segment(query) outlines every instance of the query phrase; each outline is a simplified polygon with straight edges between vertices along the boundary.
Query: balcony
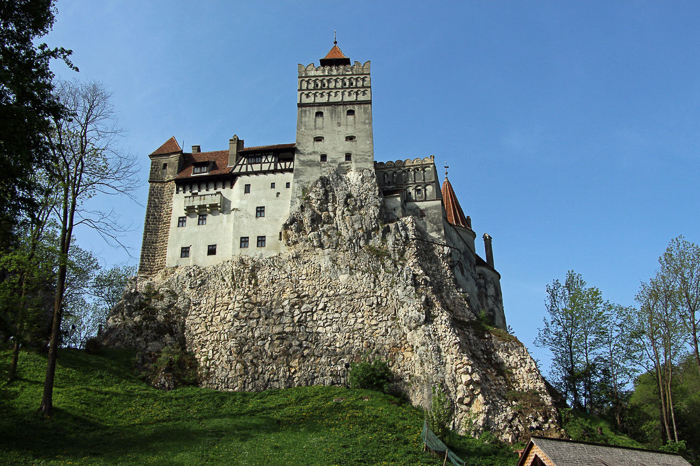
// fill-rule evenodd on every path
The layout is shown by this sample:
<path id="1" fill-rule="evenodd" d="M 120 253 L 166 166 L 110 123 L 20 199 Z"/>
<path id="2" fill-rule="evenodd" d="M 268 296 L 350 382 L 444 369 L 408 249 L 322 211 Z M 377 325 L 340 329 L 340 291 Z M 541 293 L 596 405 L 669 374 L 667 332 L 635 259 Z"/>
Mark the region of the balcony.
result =
<path id="1" fill-rule="evenodd" d="M 213 194 L 195 194 L 184 197 L 184 207 L 185 213 L 197 212 L 200 213 L 210 213 L 214 210 L 218 210 L 221 208 L 222 198 L 222 192 L 217 192 Z"/>

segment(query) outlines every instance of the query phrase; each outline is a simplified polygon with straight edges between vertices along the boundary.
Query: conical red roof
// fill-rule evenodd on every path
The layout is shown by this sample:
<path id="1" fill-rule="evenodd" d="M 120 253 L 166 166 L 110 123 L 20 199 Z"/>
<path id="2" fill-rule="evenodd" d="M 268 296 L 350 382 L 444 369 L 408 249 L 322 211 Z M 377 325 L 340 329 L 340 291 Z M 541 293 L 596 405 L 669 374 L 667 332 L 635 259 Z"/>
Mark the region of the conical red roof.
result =
<path id="1" fill-rule="evenodd" d="M 174 136 L 173 136 L 163 144 L 155 151 L 150 155 L 163 155 L 170 154 L 178 152 L 182 150 Z"/>
<path id="2" fill-rule="evenodd" d="M 325 55 L 324 59 L 331 59 L 348 58 L 343 53 L 339 47 L 335 43 L 334 45 L 330 50 L 326 56 Z"/>
<path id="3" fill-rule="evenodd" d="M 330 50 L 326 56 L 320 60 L 320 66 L 339 66 L 350 65 L 350 58 L 346 57 L 337 45 L 337 42 L 334 42 L 334 46 Z"/>
<path id="4" fill-rule="evenodd" d="M 442 192 L 443 200 L 448 220 L 451 224 L 464 227 L 465 228 L 470 228 L 456 195 L 449 180 L 446 177 L 441 188 Z"/>

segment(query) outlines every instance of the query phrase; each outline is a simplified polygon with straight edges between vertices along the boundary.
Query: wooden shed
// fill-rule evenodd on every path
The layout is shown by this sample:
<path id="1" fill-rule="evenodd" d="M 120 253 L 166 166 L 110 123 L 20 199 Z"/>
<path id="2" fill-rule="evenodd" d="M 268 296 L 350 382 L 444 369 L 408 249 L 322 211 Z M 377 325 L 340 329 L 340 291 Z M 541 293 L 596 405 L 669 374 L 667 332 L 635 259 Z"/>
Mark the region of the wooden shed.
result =
<path id="1" fill-rule="evenodd" d="M 578 466 L 589 465 L 612 466 L 690 466 L 690 463 L 679 455 L 631 448 L 570 441 L 566 440 L 540 437 L 532 437 L 520 457 L 517 466 Z"/>

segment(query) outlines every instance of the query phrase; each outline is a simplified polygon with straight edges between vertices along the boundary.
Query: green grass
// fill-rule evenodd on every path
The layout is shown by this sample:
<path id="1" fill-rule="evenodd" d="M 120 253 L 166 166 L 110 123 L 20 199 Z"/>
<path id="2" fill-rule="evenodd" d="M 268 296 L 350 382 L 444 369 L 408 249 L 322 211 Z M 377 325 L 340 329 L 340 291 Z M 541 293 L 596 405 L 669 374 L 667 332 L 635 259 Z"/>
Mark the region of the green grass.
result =
<path id="1" fill-rule="evenodd" d="M 370 465 L 381 464 L 440 465 L 443 461 L 423 452 L 420 436 L 423 420 L 421 411 L 388 395 L 364 390 L 352 390 L 340 387 L 305 387 L 256 393 L 222 392 L 198 388 L 182 388 L 167 392 L 148 387 L 133 371 L 132 357 L 129 353 L 109 351 L 97 357 L 77 350 L 61 350 L 59 356 L 54 397 L 55 414 L 48 420 L 37 414 L 42 392 L 47 357 L 42 353 L 22 352 L 19 363 L 19 379 L 11 384 L 0 383 L 0 464 L 193 464 L 210 463 L 233 464 Z M 509 448 L 454 435 L 449 442 L 468 464 L 486 465 L 515 464 L 517 459 Z M 0 352 L 0 376 L 4 379 L 9 363 L 9 352 Z"/>

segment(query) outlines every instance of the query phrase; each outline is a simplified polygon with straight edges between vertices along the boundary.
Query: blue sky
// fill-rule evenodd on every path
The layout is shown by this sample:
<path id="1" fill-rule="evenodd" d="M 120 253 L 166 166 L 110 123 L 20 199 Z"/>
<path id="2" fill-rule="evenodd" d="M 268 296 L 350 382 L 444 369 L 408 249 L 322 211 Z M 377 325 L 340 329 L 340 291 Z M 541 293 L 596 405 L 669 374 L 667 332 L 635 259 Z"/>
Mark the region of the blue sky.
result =
<path id="1" fill-rule="evenodd" d="M 282 1 L 276 2 L 59 0 L 56 25 L 45 39 L 50 45 L 71 48 L 78 74 L 57 63 L 53 68 L 60 78 L 101 81 L 111 91 L 120 126 L 127 130 L 119 146 L 141 160 L 139 206 L 127 200 L 97 200 L 102 206 L 112 202 L 132 231 L 122 239 L 132 247 L 133 258 L 104 244 L 90 231 L 78 231 L 78 243 L 97 254 L 104 266 L 138 261 L 147 192 L 148 155 L 173 135 L 186 150 L 198 143 L 203 151 L 224 149 L 235 132 L 248 146 L 295 142 L 297 64 L 315 63 L 329 51 L 337 29 L 338 45 L 351 60 L 372 62 L 375 160 L 386 161 L 435 155 L 439 165 L 450 164 L 450 178 L 466 215 L 470 215 L 479 239 L 485 231 L 493 237 L 495 264 L 501 275 L 507 321 L 535 356 L 546 366 L 550 355 L 532 344 L 544 316 L 545 286 L 573 269 L 611 301 L 632 306 L 640 282 L 654 275 L 658 258 L 672 238 L 681 234 L 700 244 L 697 178 L 700 174 L 700 2 L 597 1 L 457 1 L 453 2 L 369 1 Z"/>

